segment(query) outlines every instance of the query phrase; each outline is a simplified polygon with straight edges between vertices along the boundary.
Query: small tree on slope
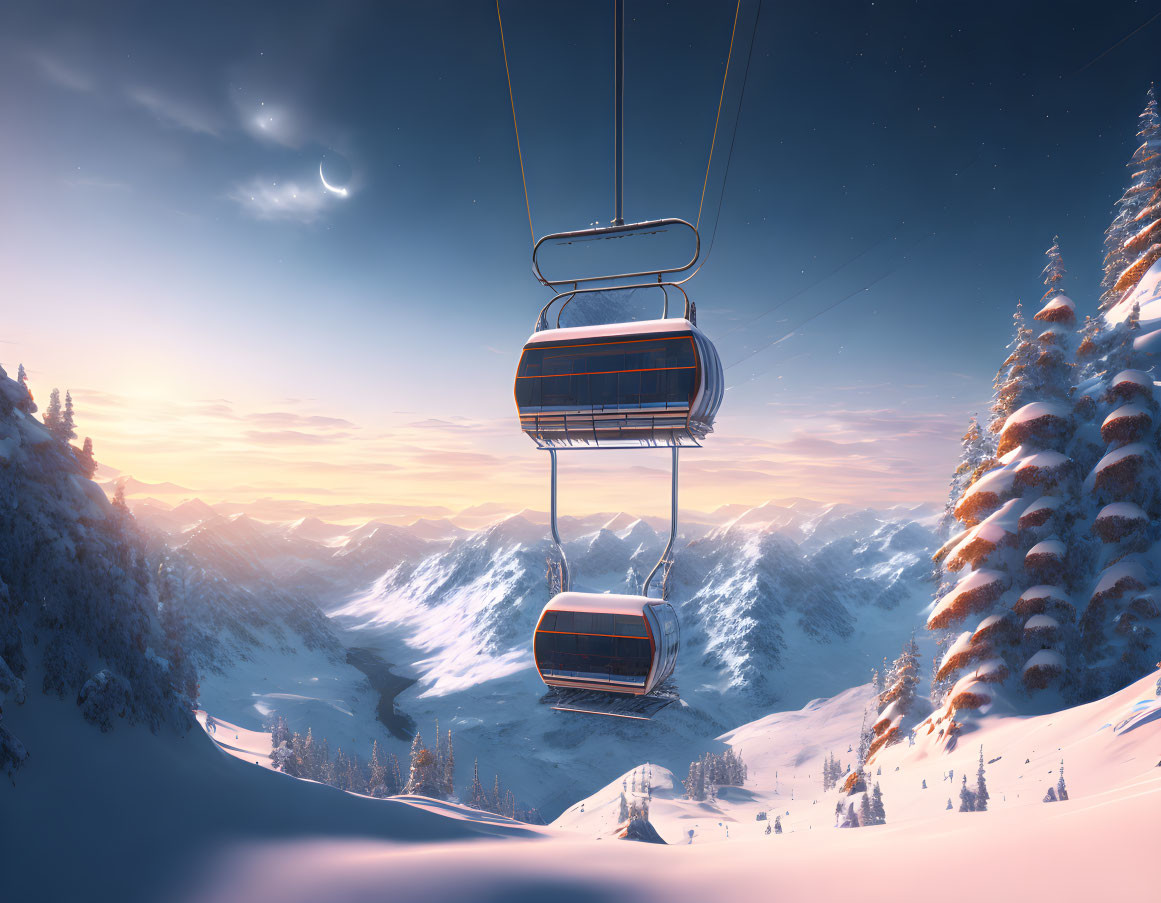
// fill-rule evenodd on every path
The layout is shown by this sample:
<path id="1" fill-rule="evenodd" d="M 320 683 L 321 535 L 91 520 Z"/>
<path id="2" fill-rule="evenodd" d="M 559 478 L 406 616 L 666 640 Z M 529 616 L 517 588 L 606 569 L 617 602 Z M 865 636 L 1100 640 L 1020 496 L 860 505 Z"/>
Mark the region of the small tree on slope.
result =
<path id="1" fill-rule="evenodd" d="M 982 744 L 980 750 L 977 774 L 977 784 L 974 796 L 974 807 L 975 811 L 987 811 L 987 803 L 990 797 L 986 786 L 985 771 Z"/>
<path id="2" fill-rule="evenodd" d="M 1140 280 L 1151 264 L 1161 257 L 1161 129 L 1154 87 L 1150 86 L 1145 107 L 1139 118 L 1140 125 L 1137 134 L 1140 143 L 1127 165 L 1132 173 L 1128 187 L 1116 205 L 1116 215 L 1106 231 L 1104 269 L 1100 310 L 1108 310 L 1118 303 Z"/>

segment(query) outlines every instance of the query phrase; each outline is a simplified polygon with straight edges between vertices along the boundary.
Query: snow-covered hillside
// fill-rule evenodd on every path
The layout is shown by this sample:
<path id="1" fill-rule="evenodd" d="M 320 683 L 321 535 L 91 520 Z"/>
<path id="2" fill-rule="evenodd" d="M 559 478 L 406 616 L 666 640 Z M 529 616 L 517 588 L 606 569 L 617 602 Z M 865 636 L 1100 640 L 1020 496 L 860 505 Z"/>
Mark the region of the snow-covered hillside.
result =
<path id="1" fill-rule="evenodd" d="M 942 901 L 978 903 L 982 886 L 955 867 L 962 862 L 986 864 L 987 898 L 1005 903 L 1029 899 L 1147 901 L 1155 898 L 1152 827 L 1161 797 L 1161 707 L 1153 675 L 1106 699 L 1052 715 L 994 720 L 949 753 L 927 740 L 891 747 L 881 760 L 886 825 L 852 830 L 833 828 L 833 797 L 813 782 L 823 755 L 857 733 L 869 688 L 855 688 L 797 711 L 773 714 L 722 736 L 750 765 L 746 783 L 702 804 L 682 800 L 661 765 L 639 766 L 623 775 L 626 786 L 652 772 L 651 820 L 668 846 L 614 840 L 622 777 L 572 807 L 553 826 L 538 829 L 420 797 L 376 801 L 251 766 L 244 754 L 260 748 L 261 736 L 231 736 L 223 724 L 214 743 L 200 731 L 181 739 L 130 727 L 105 736 L 73 715 L 67 703 L 51 701 L 34 720 L 19 712 L 16 724 L 44 753 L 28 764 L 19 785 L 0 784 L 0 857 L 7 893 L 20 900 L 97 899 L 218 903 L 258 899 L 360 903 L 390 898 L 460 903 L 465 900 L 703 901 L 711 899 L 898 900 L 901 894 L 933 893 Z M 989 812 L 947 811 L 951 785 L 974 771 L 981 742 L 988 758 Z M 1070 799 L 1045 805 L 1041 796 L 1056 780 L 1063 757 Z M 776 815 L 784 833 L 764 833 Z"/>
<path id="2" fill-rule="evenodd" d="M 461 761 L 479 758 L 482 774 L 500 773 L 522 801 L 551 817 L 587 786 L 606 781 L 634 762 L 648 757 L 674 765 L 715 747 L 714 736 L 781 703 L 796 704 L 862 681 L 886 657 L 893 657 L 922 618 L 929 594 L 927 557 L 933 543 L 929 520 L 910 510 L 878 512 L 843 507 L 762 510 L 742 511 L 679 542 L 670 593 L 682 619 L 682 653 L 675 675 L 683 700 L 644 725 L 559 714 L 538 702 L 545 692 L 530 661 L 531 631 L 547 597 L 546 562 L 551 553 L 543 525 L 517 515 L 459 539 L 446 549 L 396 567 L 331 613 L 346 643 L 373 648 L 418 684 L 399 697 L 399 705 L 423 728 L 436 720 L 455 729 Z M 664 537 L 646 522 L 631 518 L 611 518 L 603 527 L 568 541 L 565 550 L 578 585 L 597 590 L 634 591 L 660 552 Z M 235 720 L 245 713 L 222 712 Z"/>
<path id="3" fill-rule="evenodd" d="M 880 752 L 869 765 L 870 782 L 880 784 L 887 816 L 885 828 L 861 828 L 862 832 L 942 833 L 963 820 L 1019 819 L 1031 823 L 1145 796 L 1161 807 L 1161 697 L 1157 693 L 1158 674 L 1153 674 L 1102 700 L 1047 715 L 998 717 L 985 721 L 977 730 L 959 735 L 951 746 L 920 729 L 912 745 L 906 739 Z M 827 699 L 814 700 L 801 710 L 772 714 L 723 734 L 719 740 L 740 754 L 749 770 L 742 787 L 721 787 L 714 799 L 699 802 L 685 799 L 680 777 L 655 764 L 641 764 L 564 812 L 551 826 L 555 829 L 608 837 L 616 827 L 623 784 L 643 796 L 646 776 L 651 785 L 650 821 L 668 843 L 695 844 L 728 840 L 780 841 L 764 832 L 777 815 L 784 834 L 836 831 L 836 803 L 852 800 L 838 788 L 823 791 L 822 764 L 831 752 L 845 765 L 856 758 L 864 708 L 873 705 L 871 687 L 862 685 Z M 959 813 L 962 777 L 975 787 L 981 746 L 989 798 L 987 812 Z M 1059 782 L 1062 763 L 1069 800 L 1046 806 L 1044 795 Z"/>

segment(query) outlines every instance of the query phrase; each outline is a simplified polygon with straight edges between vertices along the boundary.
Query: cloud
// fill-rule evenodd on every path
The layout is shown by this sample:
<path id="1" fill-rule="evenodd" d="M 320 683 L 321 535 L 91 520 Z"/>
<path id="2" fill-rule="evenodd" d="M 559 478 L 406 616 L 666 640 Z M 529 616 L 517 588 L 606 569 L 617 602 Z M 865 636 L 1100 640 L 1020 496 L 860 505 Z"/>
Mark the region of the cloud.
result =
<path id="1" fill-rule="evenodd" d="M 330 204 L 330 196 L 320 184 L 294 181 L 284 181 L 256 176 L 248 181 L 237 185 L 229 192 L 229 197 L 240 205 L 244 212 L 258 219 L 271 221 L 282 220 L 308 224 L 314 222 Z"/>
<path id="2" fill-rule="evenodd" d="M 344 429 L 354 429 L 357 425 L 346 419 L 314 415 L 303 415 L 291 412 L 262 412 L 243 415 L 239 418 L 248 422 L 270 427 L 311 427 L 315 428 L 332 427 Z"/>
<path id="3" fill-rule="evenodd" d="M 237 107 L 241 127 L 252 137 L 260 141 L 272 143 L 294 149 L 301 147 L 305 140 L 305 130 L 300 116 L 287 104 L 261 100 L 257 102 L 238 98 Z"/>
<path id="4" fill-rule="evenodd" d="M 243 435 L 246 440 L 255 444 L 266 445 L 291 444 L 296 445 L 316 445 L 334 442 L 352 438 L 350 433 L 337 433 L 325 434 L 311 433 L 295 430 L 267 431 L 260 430 L 248 430 Z"/>
<path id="5" fill-rule="evenodd" d="M 96 86 L 92 77 L 87 73 L 54 55 L 44 52 L 32 52 L 30 56 L 34 65 L 44 78 L 55 85 L 80 93 L 90 93 L 94 91 Z"/>
<path id="6" fill-rule="evenodd" d="M 222 127 L 221 121 L 215 113 L 192 101 L 177 98 L 164 94 L 152 87 L 136 86 L 127 89 L 126 95 L 130 101 L 147 111 L 164 124 L 196 133 L 205 134 L 216 137 L 220 136 Z"/>

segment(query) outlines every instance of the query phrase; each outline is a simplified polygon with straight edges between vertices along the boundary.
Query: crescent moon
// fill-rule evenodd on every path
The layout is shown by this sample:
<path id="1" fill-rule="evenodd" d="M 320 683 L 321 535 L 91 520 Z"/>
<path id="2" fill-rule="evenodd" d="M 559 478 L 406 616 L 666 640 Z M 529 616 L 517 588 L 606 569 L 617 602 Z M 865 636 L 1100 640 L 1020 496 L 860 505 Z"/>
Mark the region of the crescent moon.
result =
<path id="1" fill-rule="evenodd" d="M 327 190 L 342 197 L 348 197 L 348 189 L 345 187 L 341 187 L 333 186 L 328 183 L 323 172 L 323 166 L 320 161 L 319 170 L 319 175 L 323 186 Z"/>

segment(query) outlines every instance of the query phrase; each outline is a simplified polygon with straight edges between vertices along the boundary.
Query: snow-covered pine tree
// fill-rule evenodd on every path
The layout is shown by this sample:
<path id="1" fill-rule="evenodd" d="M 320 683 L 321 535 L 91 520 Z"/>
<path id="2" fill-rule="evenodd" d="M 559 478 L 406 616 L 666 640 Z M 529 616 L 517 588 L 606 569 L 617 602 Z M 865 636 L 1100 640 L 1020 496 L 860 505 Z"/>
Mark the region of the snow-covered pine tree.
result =
<path id="1" fill-rule="evenodd" d="M 473 769 L 473 777 L 468 796 L 468 804 L 472 807 L 478 809 L 484 809 L 486 806 L 486 793 L 479 778 L 478 758 L 474 760 Z"/>
<path id="2" fill-rule="evenodd" d="M 1161 612 L 1161 589 L 1154 550 L 1155 524 L 1161 515 L 1161 461 L 1158 456 L 1161 416 L 1151 372 L 1155 365 L 1149 346 L 1140 344 L 1140 308 L 1131 297 L 1128 304 L 1114 306 L 1105 313 L 1106 330 L 1095 339 L 1093 353 L 1084 363 L 1076 408 L 1087 415 L 1077 457 L 1083 453 L 1084 499 L 1088 510 L 1081 526 L 1089 543 L 1084 584 L 1077 587 L 1079 598 L 1085 601 L 1080 620 L 1081 650 L 1085 658 L 1083 698 L 1091 698 L 1111 692 L 1148 672 L 1161 650 L 1156 630 L 1150 624 Z"/>
<path id="3" fill-rule="evenodd" d="M 91 437 L 85 437 L 82 448 L 79 452 L 74 451 L 83 476 L 87 479 L 92 479 L 96 473 L 98 466 L 93 454 L 93 445 Z"/>
<path id="4" fill-rule="evenodd" d="M 27 375 L 23 363 L 18 366 L 18 384 L 21 391 L 17 396 L 14 402 L 15 406 L 24 413 L 28 415 L 35 413 L 38 409 L 27 381 Z"/>
<path id="5" fill-rule="evenodd" d="M 987 803 L 990 798 L 986 785 L 985 770 L 982 744 L 980 750 L 977 774 L 977 782 L 976 789 L 974 793 L 974 805 L 975 811 L 987 811 Z"/>
<path id="6" fill-rule="evenodd" d="M 775 817 L 774 824 L 774 833 L 779 834 L 783 833 L 781 822 L 781 815 Z"/>
<path id="7" fill-rule="evenodd" d="M 46 429 L 54 436 L 60 438 L 62 411 L 59 389 L 53 388 L 51 391 L 49 404 L 43 416 L 42 421 Z"/>
<path id="8" fill-rule="evenodd" d="M 954 720 L 992 703 L 995 699 L 1057 684 L 1064 671 L 1065 653 L 1076 636 L 1069 615 L 1068 590 L 1079 578 L 1080 555 L 1072 555 L 1079 483 L 1073 457 L 1077 422 L 1070 395 L 1075 373 L 1075 306 L 1059 286 L 1065 271 L 1058 244 L 1054 240 L 1044 272 L 1046 295 L 1029 328 L 1018 308 L 1015 337 L 996 379 L 991 429 L 997 436 L 997 462 L 965 490 L 955 507 L 955 515 L 968 529 L 942 549 L 947 573 L 963 573 L 951 589 L 942 593 L 927 623 L 930 630 L 960 630 L 942 654 L 935 679 L 954 683 L 932 721 L 945 733 Z M 1016 685 L 1017 673 L 1025 679 Z"/>
<path id="9" fill-rule="evenodd" d="M 981 429 L 976 414 L 970 415 L 968 427 L 961 438 L 961 454 L 948 488 L 948 497 L 940 523 L 939 531 L 942 542 L 948 540 L 956 526 L 954 511 L 955 506 L 964 491 L 995 463 L 995 436 Z"/>
<path id="10" fill-rule="evenodd" d="M 442 780 L 443 791 L 446 797 L 453 797 L 455 792 L 454 781 L 454 774 L 455 764 L 452 734 L 450 727 L 447 731 L 445 759 L 444 757 Z"/>
<path id="11" fill-rule="evenodd" d="M 1064 766 L 1062 760 L 1059 772 L 1059 778 L 1056 787 L 1056 797 L 1058 801 L 1065 801 L 1069 799 L 1068 793 L 1064 777 Z"/>
<path id="12" fill-rule="evenodd" d="M 874 824 L 880 825 L 885 824 L 885 809 L 882 794 L 879 783 L 875 782 L 871 794 L 871 802 L 870 806 L 871 816 Z"/>
<path id="13" fill-rule="evenodd" d="M 624 823 L 629 820 L 629 809 L 624 791 L 621 791 L 619 798 L 619 802 L 618 823 Z"/>
<path id="14" fill-rule="evenodd" d="M 60 437 L 67 442 L 74 440 L 76 438 L 75 425 L 75 416 L 74 407 L 70 392 L 66 389 L 66 395 L 63 410 L 60 421 Z"/>
<path id="15" fill-rule="evenodd" d="M 962 784 L 960 794 L 960 801 L 959 812 L 971 812 L 976 810 L 974 793 L 967 787 L 965 774 L 962 779 Z"/>
<path id="16" fill-rule="evenodd" d="M 1161 133 L 1155 91 L 1152 84 L 1148 90 L 1146 106 L 1139 118 L 1138 138 L 1141 142 L 1132 155 L 1127 165 L 1131 172 L 1129 186 L 1117 203 L 1115 217 L 1106 232 L 1104 270 L 1100 308 L 1106 311 L 1114 307 L 1140 280 L 1145 273 L 1161 256 Z"/>
<path id="17" fill-rule="evenodd" d="M 390 795 L 388 784 L 389 777 L 387 764 L 383 758 L 378 741 L 374 739 L 369 767 L 369 773 L 368 788 L 370 795 L 381 798 Z"/>
<path id="18" fill-rule="evenodd" d="M 905 722 L 915 704 L 916 692 L 919 682 L 919 649 L 913 634 L 890 668 L 885 681 L 885 688 L 878 696 L 878 714 L 872 725 L 873 736 L 867 753 L 870 760 L 883 747 L 900 741 L 907 729 Z"/>

